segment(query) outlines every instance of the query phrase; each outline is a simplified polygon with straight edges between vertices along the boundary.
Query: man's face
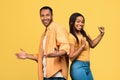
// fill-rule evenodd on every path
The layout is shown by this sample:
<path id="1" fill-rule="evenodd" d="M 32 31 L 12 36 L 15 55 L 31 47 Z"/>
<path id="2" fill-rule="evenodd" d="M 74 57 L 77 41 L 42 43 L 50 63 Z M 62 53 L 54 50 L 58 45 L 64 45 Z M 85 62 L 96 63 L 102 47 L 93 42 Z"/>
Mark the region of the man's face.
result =
<path id="1" fill-rule="evenodd" d="M 43 9 L 42 11 L 41 9 L 40 16 L 41 20 L 44 26 L 46 27 L 50 26 L 49 25 L 52 21 L 52 15 L 49 9 Z"/>

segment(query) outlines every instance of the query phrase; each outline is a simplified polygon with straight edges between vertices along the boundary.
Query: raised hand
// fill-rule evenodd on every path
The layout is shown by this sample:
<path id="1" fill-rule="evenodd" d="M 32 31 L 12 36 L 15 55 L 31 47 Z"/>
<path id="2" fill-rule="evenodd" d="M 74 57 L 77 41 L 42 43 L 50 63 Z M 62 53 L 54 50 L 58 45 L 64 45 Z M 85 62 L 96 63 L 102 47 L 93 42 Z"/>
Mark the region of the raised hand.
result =
<path id="1" fill-rule="evenodd" d="M 100 33 L 104 33 L 104 27 L 102 26 L 100 27 L 98 27 L 98 28 L 100 32 Z"/>
<path id="2" fill-rule="evenodd" d="M 20 53 L 16 53 L 17 58 L 22 59 L 27 59 L 27 54 L 23 49 L 19 49 L 22 51 Z"/>

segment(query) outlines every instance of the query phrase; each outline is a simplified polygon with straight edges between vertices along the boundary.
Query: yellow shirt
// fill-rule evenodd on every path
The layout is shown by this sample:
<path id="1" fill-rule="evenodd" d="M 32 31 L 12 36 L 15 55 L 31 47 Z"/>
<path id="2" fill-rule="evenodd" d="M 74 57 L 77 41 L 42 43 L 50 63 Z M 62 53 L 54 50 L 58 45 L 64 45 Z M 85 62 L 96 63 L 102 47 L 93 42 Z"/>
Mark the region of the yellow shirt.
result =
<path id="1" fill-rule="evenodd" d="M 56 48 L 60 50 L 65 50 L 67 53 L 68 55 L 69 51 L 69 45 L 68 38 L 68 34 L 65 28 L 53 22 L 47 27 L 46 36 L 46 42 L 45 49 L 44 53 L 49 53 L 54 51 L 54 48 Z M 46 76 L 47 78 L 51 77 L 56 73 L 61 70 L 62 74 L 66 80 L 68 76 L 68 62 L 66 58 L 66 56 L 61 56 L 63 57 L 46 58 Z M 43 41 L 44 35 L 46 33 L 43 33 L 40 43 L 39 53 L 36 55 L 33 56 L 38 60 L 38 74 L 39 80 L 43 80 L 43 73 L 42 66 L 43 68 L 42 61 L 43 47 L 42 49 L 43 45 Z"/>
<path id="2" fill-rule="evenodd" d="M 86 45 L 84 49 L 80 54 L 77 59 L 78 60 L 85 61 L 89 61 L 90 53 L 90 49 L 89 44 L 86 40 Z M 81 39 L 84 37 L 81 35 L 77 36 L 79 40 L 79 45 L 77 42 L 75 37 L 70 33 L 69 36 L 69 43 L 74 45 L 75 49 L 74 51 L 78 50 L 78 49 L 81 45 Z"/>

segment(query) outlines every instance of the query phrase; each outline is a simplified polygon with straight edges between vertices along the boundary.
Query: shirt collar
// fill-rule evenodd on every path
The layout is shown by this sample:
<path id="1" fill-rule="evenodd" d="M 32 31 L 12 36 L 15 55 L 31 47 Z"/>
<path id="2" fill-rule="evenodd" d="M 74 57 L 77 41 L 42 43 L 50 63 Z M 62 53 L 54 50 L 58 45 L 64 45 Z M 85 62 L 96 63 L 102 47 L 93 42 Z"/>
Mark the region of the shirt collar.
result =
<path id="1" fill-rule="evenodd" d="M 51 30 L 54 24 L 53 20 L 47 28 L 47 30 Z"/>

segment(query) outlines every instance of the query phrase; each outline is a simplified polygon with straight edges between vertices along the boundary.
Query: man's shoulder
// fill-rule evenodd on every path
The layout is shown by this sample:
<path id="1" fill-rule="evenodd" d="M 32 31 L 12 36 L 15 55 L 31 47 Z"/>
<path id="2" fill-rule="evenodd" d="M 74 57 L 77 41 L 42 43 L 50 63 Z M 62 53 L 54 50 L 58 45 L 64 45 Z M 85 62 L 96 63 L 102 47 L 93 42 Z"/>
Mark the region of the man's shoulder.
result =
<path id="1" fill-rule="evenodd" d="M 62 31 L 60 32 L 66 32 L 66 28 L 62 25 L 55 22 L 53 22 L 52 25 L 52 29 L 53 29 L 58 32 Z"/>
<path id="2" fill-rule="evenodd" d="M 69 33 L 69 38 L 71 38 L 75 39 L 74 35 L 71 33 Z"/>
<path id="3" fill-rule="evenodd" d="M 62 27 L 64 26 L 55 22 L 53 22 L 53 24 L 54 26 L 60 28 L 58 27 Z"/>

